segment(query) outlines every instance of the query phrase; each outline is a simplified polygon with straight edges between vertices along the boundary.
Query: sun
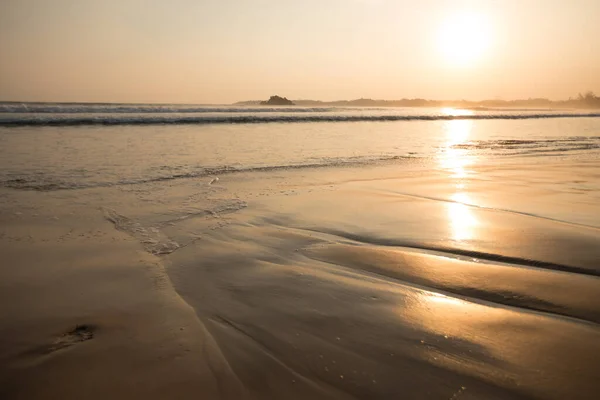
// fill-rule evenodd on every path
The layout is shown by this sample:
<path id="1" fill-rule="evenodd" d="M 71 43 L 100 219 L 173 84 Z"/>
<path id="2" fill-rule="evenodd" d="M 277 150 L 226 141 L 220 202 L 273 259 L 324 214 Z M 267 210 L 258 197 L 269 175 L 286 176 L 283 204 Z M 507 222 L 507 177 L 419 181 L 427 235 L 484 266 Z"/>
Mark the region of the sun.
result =
<path id="1" fill-rule="evenodd" d="M 489 22 L 482 14 L 467 12 L 463 12 L 449 16 L 441 26 L 439 34 L 439 43 L 440 49 L 447 63 L 451 65 L 464 67 L 473 65 L 481 60 L 489 47 L 491 42 Z"/>

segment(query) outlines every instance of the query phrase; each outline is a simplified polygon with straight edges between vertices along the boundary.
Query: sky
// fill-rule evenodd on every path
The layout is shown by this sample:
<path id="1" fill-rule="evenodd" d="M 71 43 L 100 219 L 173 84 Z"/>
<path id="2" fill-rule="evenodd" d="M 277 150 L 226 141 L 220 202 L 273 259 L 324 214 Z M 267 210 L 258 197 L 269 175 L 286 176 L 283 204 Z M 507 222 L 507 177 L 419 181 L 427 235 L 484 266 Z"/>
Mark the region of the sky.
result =
<path id="1" fill-rule="evenodd" d="M 188 103 L 231 103 L 236 101 L 265 99 L 275 94 L 294 99 L 340 100 L 361 98 L 390 99 L 412 98 L 477 100 L 540 97 L 563 99 L 591 89 L 600 94 L 600 0 L 185 0 L 0 0 L 0 100 L 36 101 Z"/>

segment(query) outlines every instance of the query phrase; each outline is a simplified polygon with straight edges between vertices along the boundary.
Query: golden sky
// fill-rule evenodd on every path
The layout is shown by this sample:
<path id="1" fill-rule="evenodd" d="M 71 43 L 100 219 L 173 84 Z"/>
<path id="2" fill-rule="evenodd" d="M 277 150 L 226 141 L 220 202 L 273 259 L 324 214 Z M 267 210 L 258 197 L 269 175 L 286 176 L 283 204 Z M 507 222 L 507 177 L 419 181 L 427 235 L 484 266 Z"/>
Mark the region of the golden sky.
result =
<path id="1" fill-rule="evenodd" d="M 261 99 L 277 94 L 290 98 L 331 100 L 360 98 L 395 99 L 405 98 L 464 99 L 548 97 L 554 99 L 567 98 L 585 90 L 600 92 L 600 0 L 184 0 L 0 0 L 0 100 L 130 102 L 229 103 L 240 100 Z"/>

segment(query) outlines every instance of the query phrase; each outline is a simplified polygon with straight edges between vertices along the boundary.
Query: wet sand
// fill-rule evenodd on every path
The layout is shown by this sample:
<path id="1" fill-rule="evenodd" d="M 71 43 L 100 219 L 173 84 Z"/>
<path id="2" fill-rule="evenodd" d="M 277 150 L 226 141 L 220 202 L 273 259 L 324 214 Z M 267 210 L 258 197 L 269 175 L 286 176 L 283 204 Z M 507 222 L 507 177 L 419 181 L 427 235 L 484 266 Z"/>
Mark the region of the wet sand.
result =
<path id="1" fill-rule="evenodd" d="M 346 398 L 415 399 L 596 399 L 600 390 L 600 225 L 598 204 L 591 195 L 581 196 L 552 186 L 552 179 L 584 173 L 596 174 L 594 165 L 547 164 L 541 170 L 518 174 L 523 165 L 478 166 L 469 179 L 420 166 L 384 165 L 366 168 L 327 168 L 222 175 L 217 183 L 207 178 L 102 188 L 41 192 L 0 189 L 0 249 L 4 257 L 0 275 L 0 397 L 10 399 L 125 398 L 288 399 Z"/>

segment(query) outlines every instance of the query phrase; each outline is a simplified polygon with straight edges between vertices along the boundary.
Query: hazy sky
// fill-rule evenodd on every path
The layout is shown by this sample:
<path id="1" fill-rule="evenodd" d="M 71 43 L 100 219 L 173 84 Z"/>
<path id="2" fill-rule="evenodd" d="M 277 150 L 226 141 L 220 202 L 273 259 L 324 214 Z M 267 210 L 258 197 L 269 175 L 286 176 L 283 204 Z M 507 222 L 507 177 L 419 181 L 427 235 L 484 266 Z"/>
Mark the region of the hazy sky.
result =
<path id="1" fill-rule="evenodd" d="M 166 0 L 0 0 L 0 100 L 227 103 L 241 100 L 264 99 L 275 93 L 295 99 L 315 99 L 330 100 L 360 98 L 396 99 L 403 98 L 464 99 L 541 97 L 565 98 L 586 90 L 600 91 L 600 0 Z"/>

